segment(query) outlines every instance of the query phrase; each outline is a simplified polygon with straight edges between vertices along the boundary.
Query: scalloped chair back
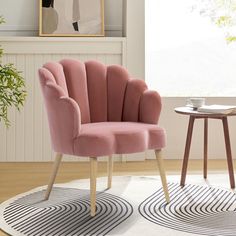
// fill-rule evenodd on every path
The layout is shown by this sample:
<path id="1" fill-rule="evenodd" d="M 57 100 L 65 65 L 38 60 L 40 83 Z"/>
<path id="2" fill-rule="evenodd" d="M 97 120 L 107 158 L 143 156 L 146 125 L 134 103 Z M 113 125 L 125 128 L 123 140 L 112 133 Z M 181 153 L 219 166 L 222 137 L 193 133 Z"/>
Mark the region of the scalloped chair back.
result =
<path id="1" fill-rule="evenodd" d="M 45 64 L 39 71 L 40 82 L 47 112 L 49 126 L 53 150 L 57 153 L 53 174 L 48 187 L 47 193 L 45 198 L 48 198 L 54 181 L 56 172 L 63 154 L 90 157 L 92 173 L 96 172 L 96 163 L 97 157 L 107 155 L 110 162 L 113 154 L 120 154 L 141 152 L 150 149 L 156 150 L 157 160 L 161 160 L 160 151 L 166 144 L 166 139 L 165 130 L 157 125 L 161 110 L 161 99 L 159 94 L 155 91 L 150 91 L 143 80 L 132 79 L 126 69 L 120 66 L 116 65 L 107 66 L 97 61 L 89 61 L 84 63 L 73 59 L 66 59 L 59 62 L 50 62 Z M 163 183 L 166 199 L 169 199 L 164 172 L 161 163 L 159 163 L 164 176 Z M 92 203 L 91 215 L 95 215 L 94 205 Z M 109 186 L 111 184 L 111 169 L 110 174 Z M 90 178 L 95 182 L 94 177 Z"/>

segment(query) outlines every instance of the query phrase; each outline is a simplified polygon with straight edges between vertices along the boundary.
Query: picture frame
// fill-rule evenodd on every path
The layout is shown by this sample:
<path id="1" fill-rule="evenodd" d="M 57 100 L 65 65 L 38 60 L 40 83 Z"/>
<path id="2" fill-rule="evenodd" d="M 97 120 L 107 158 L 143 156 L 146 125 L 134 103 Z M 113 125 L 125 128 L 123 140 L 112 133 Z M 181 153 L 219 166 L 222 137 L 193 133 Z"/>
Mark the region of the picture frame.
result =
<path id="1" fill-rule="evenodd" d="M 54 36 L 67 37 L 97 37 L 105 35 L 104 30 L 104 0 L 39 0 L 39 36 L 56 37 Z"/>

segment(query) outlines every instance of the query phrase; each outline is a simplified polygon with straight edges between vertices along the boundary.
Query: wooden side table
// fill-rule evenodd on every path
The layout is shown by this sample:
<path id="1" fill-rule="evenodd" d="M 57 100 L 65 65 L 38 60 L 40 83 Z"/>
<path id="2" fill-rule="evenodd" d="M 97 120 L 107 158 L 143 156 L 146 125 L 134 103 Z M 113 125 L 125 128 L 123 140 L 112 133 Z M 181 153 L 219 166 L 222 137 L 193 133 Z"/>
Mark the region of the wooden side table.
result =
<path id="1" fill-rule="evenodd" d="M 236 116 L 236 113 L 230 114 L 221 114 L 205 113 L 196 111 L 189 107 L 177 107 L 179 108 L 175 108 L 175 112 L 184 115 L 189 115 L 189 121 L 187 134 L 183 161 L 182 168 L 180 185 L 183 186 L 185 185 L 189 155 L 191 143 L 192 135 L 194 124 L 195 119 L 204 119 L 204 161 L 203 172 L 204 178 L 207 178 L 207 160 L 208 138 L 208 119 L 218 119 L 222 120 L 223 127 L 224 133 L 225 143 L 227 159 L 228 168 L 230 183 L 231 188 L 235 189 L 235 183 L 233 165 L 230 140 L 229 134 L 228 121 L 227 117 L 230 116 Z"/>

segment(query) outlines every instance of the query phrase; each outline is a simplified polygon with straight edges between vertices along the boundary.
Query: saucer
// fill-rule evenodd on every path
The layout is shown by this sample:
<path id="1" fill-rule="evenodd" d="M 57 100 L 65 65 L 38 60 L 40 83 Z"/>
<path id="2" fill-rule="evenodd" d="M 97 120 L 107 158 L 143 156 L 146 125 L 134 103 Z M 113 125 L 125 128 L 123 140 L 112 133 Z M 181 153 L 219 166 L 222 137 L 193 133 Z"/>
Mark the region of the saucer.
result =
<path id="1" fill-rule="evenodd" d="M 198 110 L 199 106 L 194 106 L 190 104 L 188 104 L 184 106 L 187 107 L 191 108 L 196 111 Z"/>

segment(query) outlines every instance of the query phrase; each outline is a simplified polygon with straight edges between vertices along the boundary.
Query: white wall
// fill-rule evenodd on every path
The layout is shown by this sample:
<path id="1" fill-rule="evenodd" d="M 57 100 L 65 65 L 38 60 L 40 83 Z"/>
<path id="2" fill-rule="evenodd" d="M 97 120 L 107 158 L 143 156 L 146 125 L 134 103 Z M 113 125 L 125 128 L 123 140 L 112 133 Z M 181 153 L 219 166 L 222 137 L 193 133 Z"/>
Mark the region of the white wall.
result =
<path id="1" fill-rule="evenodd" d="M 124 34 L 127 39 L 127 67 L 132 76 L 139 79 L 144 79 L 145 75 L 145 9 L 145 0 L 125 0 L 124 3 L 125 7 L 124 12 L 126 12 L 126 17 L 124 17 Z"/>
<path id="2" fill-rule="evenodd" d="M 39 0 L 0 0 L 0 15 L 4 16 L 6 20 L 6 24 L 0 26 L 0 35 L 6 35 L 11 36 L 15 35 L 20 36 L 38 36 L 38 21 L 39 3 L 38 5 Z M 105 4 L 105 24 L 106 36 L 122 36 L 122 8 L 123 8 L 122 4 L 123 0 L 104 0 Z"/>

